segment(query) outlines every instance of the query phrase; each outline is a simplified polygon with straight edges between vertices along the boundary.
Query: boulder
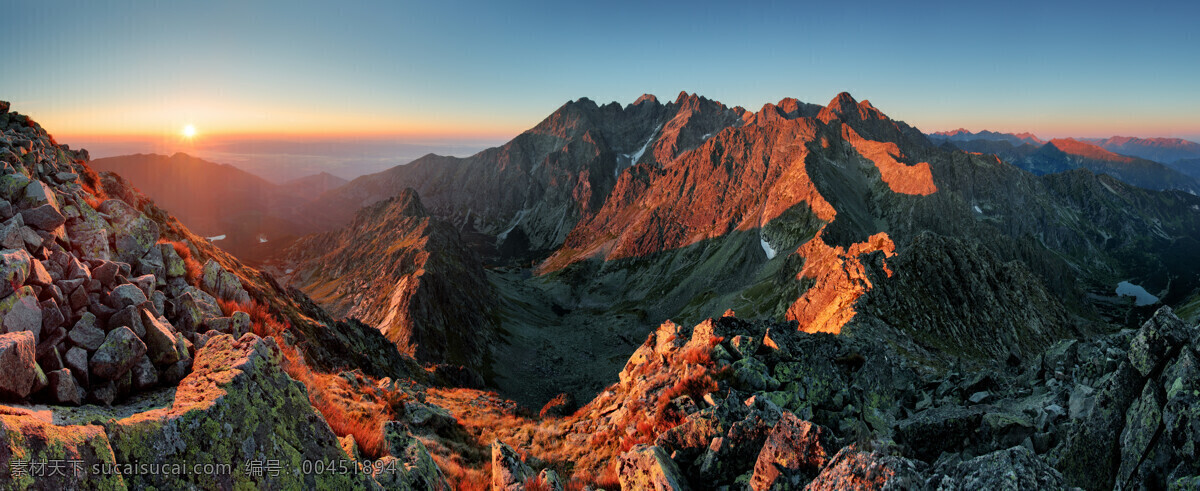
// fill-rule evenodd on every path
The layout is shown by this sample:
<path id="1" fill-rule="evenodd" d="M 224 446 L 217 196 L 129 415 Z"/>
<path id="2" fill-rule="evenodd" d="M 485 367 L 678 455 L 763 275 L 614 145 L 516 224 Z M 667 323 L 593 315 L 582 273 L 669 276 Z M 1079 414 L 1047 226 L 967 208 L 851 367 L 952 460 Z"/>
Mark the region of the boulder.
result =
<path id="1" fill-rule="evenodd" d="M 126 327 L 120 327 L 109 332 L 104 342 L 92 356 L 88 366 L 92 374 L 105 379 L 112 380 L 122 375 L 136 364 L 141 357 L 146 354 L 147 348 L 143 341 L 137 337 L 133 331 Z"/>
<path id="2" fill-rule="evenodd" d="M 17 202 L 18 208 L 27 209 L 38 207 L 45 205 L 50 206 L 56 210 L 62 209 L 60 207 L 53 188 L 40 180 L 33 180 L 25 188 L 22 196 Z"/>
<path id="3" fill-rule="evenodd" d="M 21 211 L 21 215 L 25 224 L 38 229 L 46 231 L 53 231 L 64 225 L 66 219 L 54 205 L 46 204 L 35 208 L 26 209 Z"/>
<path id="4" fill-rule="evenodd" d="M 143 356 L 131 370 L 132 376 L 132 387 L 137 390 L 143 390 L 157 385 L 159 381 L 159 376 L 158 371 L 148 356 Z"/>
<path id="5" fill-rule="evenodd" d="M 38 369 L 36 364 L 35 349 L 36 344 L 32 334 L 28 332 L 17 332 L 13 333 L 0 334 L 0 375 L 0 396 L 11 398 L 22 399 L 28 396 L 32 391 Z"/>
<path id="6" fill-rule="evenodd" d="M 900 456 L 890 455 L 877 450 L 867 451 L 862 450 L 855 444 L 842 448 L 821 471 L 804 489 L 808 491 L 837 491 L 850 489 L 861 490 L 896 490 L 925 489 L 925 479 L 922 473 L 921 464 Z"/>
<path id="7" fill-rule="evenodd" d="M 25 249 L 7 249 L 0 251 L 0 298 L 12 294 L 15 290 L 14 284 L 18 287 L 24 283 L 29 275 L 32 259 L 33 259 Z"/>
<path id="8" fill-rule="evenodd" d="M 141 337 L 146 335 L 146 331 L 141 316 L 139 307 L 130 305 L 119 310 L 111 315 L 107 323 L 109 330 L 124 326 L 129 328 Z"/>
<path id="9" fill-rule="evenodd" d="M 52 284 L 54 280 L 48 271 L 40 261 L 36 259 L 32 259 L 30 263 L 30 270 L 28 278 L 26 280 L 28 284 L 46 287 Z"/>
<path id="10" fill-rule="evenodd" d="M 789 412 L 785 412 L 772 430 L 758 455 L 750 485 L 755 491 L 763 491 L 778 485 L 796 487 L 802 482 L 809 482 L 828 461 L 831 456 L 829 451 L 832 447 L 830 432 L 819 426 L 799 419 Z"/>
<path id="11" fill-rule="evenodd" d="M 446 410 L 440 407 L 417 402 L 410 402 L 404 405 L 405 412 L 410 424 L 417 427 L 427 427 L 435 430 L 452 427 L 457 424 L 457 420 Z"/>
<path id="12" fill-rule="evenodd" d="M 1064 490 L 1068 488 L 1062 475 L 1043 461 L 1029 449 L 1022 445 L 1004 450 L 999 450 L 968 460 L 938 467 L 927 485 L 929 489 L 946 490 L 969 490 L 980 489 L 1017 491 L 1033 489 L 1044 490 Z"/>
<path id="13" fill-rule="evenodd" d="M 107 466 L 111 470 L 116 464 L 113 452 L 103 428 L 95 425 L 81 425 L 61 426 L 45 422 L 32 415 L 0 414 L 0 441 L 5 442 L 0 454 L 0 481 L 6 489 L 50 489 L 57 490 L 80 489 L 127 489 L 127 483 L 120 474 L 112 472 L 94 474 L 90 472 L 94 467 Z M 19 472 L 18 469 L 29 470 L 29 462 L 33 460 L 61 462 L 65 465 L 60 469 L 47 464 L 45 475 L 36 477 L 27 472 Z"/>
<path id="14" fill-rule="evenodd" d="M 1131 340 L 1128 355 L 1130 361 L 1135 369 L 1144 377 L 1150 375 L 1166 358 L 1170 349 L 1187 341 L 1189 330 L 1184 324 L 1173 312 L 1170 307 L 1163 306 L 1149 320 L 1144 323 Z"/>
<path id="15" fill-rule="evenodd" d="M 64 367 L 70 369 L 71 373 L 82 386 L 87 386 L 89 379 L 88 353 L 83 349 L 79 347 L 72 347 L 67 352 L 63 358 Z"/>
<path id="16" fill-rule="evenodd" d="M 534 471 L 524 463 L 516 451 L 506 444 L 497 440 L 491 445 L 492 491 L 523 491 L 527 480 L 535 476 Z"/>
<path id="17" fill-rule="evenodd" d="M 68 338 L 74 344 L 83 348 L 89 352 L 94 352 L 102 345 L 106 337 L 105 331 L 97 327 L 97 318 L 89 312 L 84 314 L 71 330 L 68 334 Z"/>
<path id="18" fill-rule="evenodd" d="M 954 406 L 942 406 L 922 411 L 899 423 L 896 429 L 895 441 L 905 446 L 910 450 L 906 454 L 925 461 L 934 461 L 944 451 L 955 452 L 961 450 L 972 441 L 976 440 L 982 424 L 984 411 L 976 408 L 965 408 Z"/>
<path id="19" fill-rule="evenodd" d="M 688 489 L 687 482 L 677 466 L 661 448 L 652 445 L 638 444 L 620 456 L 618 468 L 618 478 L 622 489 L 654 490 L 659 491 Z"/>
<path id="20" fill-rule="evenodd" d="M 171 365 L 179 361 L 182 357 L 176 347 L 176 338 L 174 330 L 170 324 L 160 320 L 146 309 L 141 309 L 141 315 L 142 323 L 145 328 L 146 333 L 143 339 L 147 348 L 147 354 L 152 362 L 157 366 Z"/>
<path id="21" fill-rule="evenodd" d="M 230 322 L 230 333 L 235 336 L 239 337 L 251 331 L 252 325 L 251 319 L 248 313 L 240 311 L 236 311 L 231 315 Z"/>
<path id="22" fill-rule="evenodd" d="M 384 424 L 383 430 L 389 454 L 381 459 L 380 472 L 376 472 L 373 476 L 378 483 L 386 489 L 439 490 L 449 490 L 450 487 L 443 472 L 438 467 L 422 442 L 411 435 L 402 423 L 393 421 Z"/>
<path id="23" fill-rule="evenodd" d="M 99 280 L 106 287 L 112 287 L 120 271 L 120 267 L 116 262 L 108 261 L 101 261 L 101 264 L 92 270 L 92 274 L 93 278 Z"/>
<path id="24" fill-rule="evenodd" d="M 124 201 L 117 199 L 108 199 L 101 204 L 98 211 L 108 215 L 113 232 L 114 250 L 117 258 L 121 261 L 135 265 L 151 248 L 156 246 L 160 233 L 158 224 Z"/>
<path id="25" fill-rule="evenodd" d="M 83 392 L 78 385 L 75 377 L 69 368 L 62 368 L 62 369 L 51 371 L 48 375 L 50 397 L 52 401 L 61 404 L 80 405 L 82 401 L 81 394 Z"/>
<path id="26" fill-rule="evenodd" d="M 165 464 L 185 464 L 199 462 L 228 462 L 243 463 L 268 457 L 286 463 L 308 461 L 340 461 L 348 458 L 322 416 L 311 406 L 304 386 L 287 375 L 279 366 L 279 350 L 273 339 L 247 335 L 237 341 L 224 334 L 210 340 L 196 355 L 194 371 L 179 383 L 171 406 L 107 423 L 107 431 L 118 462 L 153 462 Z M 129 487 L 140 489 L 220 488 L 225 489 L 355 489 L 373 487 L 369 476 L 357 473 L 347 474 L 285 472 L 256 474 L 244 473 L 239 463 L 231 474 L 204 475 L 140 474 L 126 477 Z"/>
<path id="27" fill-rule="evenodd" d="M 28 332 L 33 336 L 35 345 L 40 341 L 43 321 L 42 316 L 42 307 L 27 287 L 0 302 L 0 312 L 3 316 L 3 325 L 4 331 L 9 333 L 18 332 Z"/>
<path id="28" fill-rule="evenodd" d="M 148 301 L 148 298 L 142 290 L 135 285 L 131 284 L 124 284 L 118 286 L 111 291 L 107 298 L 107 304 L 112 307 L 119 310 L 131 306 L 137 307 Z"/>

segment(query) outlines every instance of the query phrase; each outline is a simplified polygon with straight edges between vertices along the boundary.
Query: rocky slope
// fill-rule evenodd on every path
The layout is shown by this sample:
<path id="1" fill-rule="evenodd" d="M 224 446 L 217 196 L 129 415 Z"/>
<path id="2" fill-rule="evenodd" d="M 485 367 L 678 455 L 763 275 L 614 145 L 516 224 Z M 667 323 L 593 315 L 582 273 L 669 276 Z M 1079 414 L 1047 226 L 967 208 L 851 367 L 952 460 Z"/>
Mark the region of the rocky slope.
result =
<path id="1" fill-rule="evenodd" d="M 364 207 L 346 227 L 338 231 L 306 237 L 292 245 L 278 267 L 290 272 L 281 277 L 307 292 L 334 316 L 356 318 L 378 329 L 403 352 L 425 363 L 446 363 L 468 367 L 477 377 L 486 370 L 487 347 L 495 337 L 495 297 L 478 256 L 464 244 L 456 227 L 429 215 L 415 191 L 408 188 L 395 197 Z"/>

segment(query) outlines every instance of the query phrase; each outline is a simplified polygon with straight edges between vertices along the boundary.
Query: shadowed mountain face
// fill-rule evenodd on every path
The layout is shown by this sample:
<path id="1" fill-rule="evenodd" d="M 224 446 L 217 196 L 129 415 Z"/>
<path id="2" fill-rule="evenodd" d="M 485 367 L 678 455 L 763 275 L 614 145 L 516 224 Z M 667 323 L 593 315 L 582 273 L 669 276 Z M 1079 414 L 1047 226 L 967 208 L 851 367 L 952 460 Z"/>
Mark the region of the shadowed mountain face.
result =
<path id="1" fill-rule="evenodd" d="M 330 189 L 343 185 L 346 181 L 328 174 L 313 175 L 278 185 L 229 165 L 215 163 L 179 153 L 171 156 L 142 154 L 96 159 L 91 162 L 94 169 L 120 174 L 203 237 L 220 237 L 221 246 L 244 261 L 255 264 L 277 247 L 272 241 L 285 244 L 300 235 L 314 231 L 300 209 L 303 204 Z"/>
<path id="2" fill-rule="evenodd" d="M 495 295 L 487 281 L 477 254 L 465 246 L 456 227 L 429 215 L 415 192 L 406 189 L 400 195 L 360 209 L 352 222 L 338 231 L 304 237 L 287 248 L 285 263 L 297 269 L 284 271 L 281 278 L 308 292 L 335 317 L 353 317 L 377 328 L 403 352 L 425 363 L 450 363 L 477 371 L 483 368 L 488 346 L 495 337 Z"/>

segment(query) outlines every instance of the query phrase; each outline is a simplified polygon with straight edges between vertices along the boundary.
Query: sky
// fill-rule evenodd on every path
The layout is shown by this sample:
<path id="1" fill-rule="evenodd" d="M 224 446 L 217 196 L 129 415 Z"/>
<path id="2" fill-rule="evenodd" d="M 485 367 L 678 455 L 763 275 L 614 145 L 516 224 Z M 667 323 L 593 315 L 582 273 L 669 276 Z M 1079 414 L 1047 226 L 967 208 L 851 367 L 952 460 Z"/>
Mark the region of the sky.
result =
<path id="1" fill-rule="evenodd" d="M 535 124 L 568 100 L 586 97 L 596 101 L 629 103 L 645 92 L 671 101 L 682 90 L 753 110 L 786 97 L 824 104 L 844 90 L 927 132 L 952 129 L 1030 131 L 1042 137 L 1165 136 L 1200 140 L 1200 7 L 1198 3 L 1012 2 L 722 2 L 438 2 L 36 1 L 5 2 L 5 28 L 0 30 L 0 99 L 12 101 L 14 110 L 31 115 L 64 142 L 177 137 L 184 125 L 194 125 L 199 139 L 216 137 L 377 138 L 408 142 L 489 145 L 507 140 Z"/>

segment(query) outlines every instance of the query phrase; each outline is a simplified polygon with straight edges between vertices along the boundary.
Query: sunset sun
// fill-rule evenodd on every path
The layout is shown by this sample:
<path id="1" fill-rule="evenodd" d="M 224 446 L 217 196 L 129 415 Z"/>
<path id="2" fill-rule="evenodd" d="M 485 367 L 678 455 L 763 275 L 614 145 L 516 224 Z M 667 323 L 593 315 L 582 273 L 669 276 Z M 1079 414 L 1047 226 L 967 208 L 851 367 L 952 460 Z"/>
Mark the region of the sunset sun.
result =
<path id="1" fill-rule="evenodd" d="M 185 138 L 192 139 L 196 134 L 196 130 L 194 126 L 190 124 L 187 125 L 182 128 L 182 134 Z"/>

